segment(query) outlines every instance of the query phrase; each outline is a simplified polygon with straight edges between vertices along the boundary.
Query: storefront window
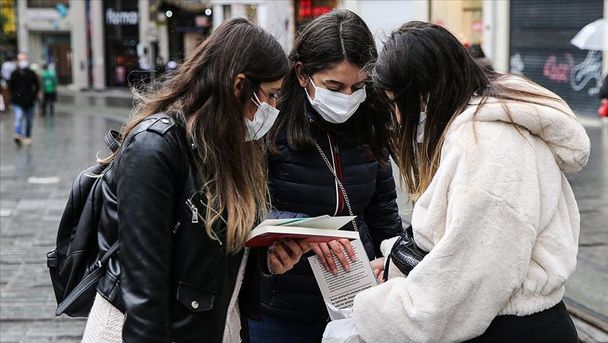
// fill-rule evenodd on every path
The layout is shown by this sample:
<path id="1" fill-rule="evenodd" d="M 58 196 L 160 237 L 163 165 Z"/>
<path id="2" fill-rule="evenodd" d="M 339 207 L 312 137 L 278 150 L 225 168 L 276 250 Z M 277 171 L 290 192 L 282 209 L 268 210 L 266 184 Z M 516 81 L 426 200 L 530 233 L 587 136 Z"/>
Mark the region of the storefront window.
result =
<path id="1" fill-rule="evenodd" d="M 171 11 L 172 15 L 166 18 L 168 39 L 169 59 L 176 61 L 181 61 L 188 57 L 198 46 L 203 41 L 208 37 L 213 26 L 213 16 L 212 9 L 202 6 L 185 6 L 182 4 L 179 6 L 168 4 L 161 7 L 161 11 Z M 224 16 L 227 13 L 224 7 Z"/>
<path id="2" fill-rule="evenodd" d="M 104 0 L 104 7 L 105 40 L 106 54 L 106 78 L 109 86 L 128 86 L 128 81 L 129 73 L 139 68 L 138 61 L 137 47 L 139 39 L 139 13 L 136 1 L 108 0 Z"/>
<path id="3" fill-rule="evenodd" d="M 72 83 L 72 74 L 71 51 L 70 38 L 69 34 L 61 33 L 46 33 L 41 35 L 43 50 L 43 61 L 54 67 L 58 80 L 60 84 L 68 84 Z"/>
<path id="4" fill-rule="evenodd" d="M 223 17 L 224 21 L 229 19 L 232 18 L 232 5 L 222 5 L 223 13 Z"/>
<path id="5" fill-rule="evenodd" d="M 62 4 L 66 6 L 69 6 L 69 0 L 27 0 L 27 7 L 30 8 L 45 8 L 54 7 L 57 5 Z"/>
<path id="6" fill-rule="evenodd" d="M 245 7 L 246 18 L 252 22 L 257 23 L 257 5 L 253 4 L 246 4 Z"/>
<path id="7" fill-rule="evenodd" d="M 431 22 L 445 27 L 458 37 L 464 45 L 468 46 L 482 44 L 482 39 L 483 25 L 482 16 L 483 0 L 453 0 L 449 1 L 439 0 L 431 0 L 430 6 L 431 14 Z"/>
<path id="8" fill-rule="evenodd" d="M 296 0 L 295 3 L 295 16 L 296 30 L 298 31 L 307 23 L 313 19 L 317 17 L 327 13 L 336 8 L 337 4 L 337 0 Z"/>

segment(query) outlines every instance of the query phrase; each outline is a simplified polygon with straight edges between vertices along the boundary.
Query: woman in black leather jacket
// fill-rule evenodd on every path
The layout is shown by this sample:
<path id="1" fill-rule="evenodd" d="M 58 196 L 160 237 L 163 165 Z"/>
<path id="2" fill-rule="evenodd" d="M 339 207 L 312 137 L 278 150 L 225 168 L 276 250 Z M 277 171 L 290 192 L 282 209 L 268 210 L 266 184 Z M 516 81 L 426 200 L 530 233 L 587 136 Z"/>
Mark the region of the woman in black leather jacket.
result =
<path id="1" fill-rule="evenodd" d="M 271 35 L 244 19 L 233 19 L 222 24 L 160 88 L 142 96 L 133 116 L 123 128 L 124 142 L 119 152 L 107 160 L 113 162 L 103 179 L 104 200 L 98 239 L 102 255 L 117 239 L 121 250 L 108 262 L 108 271 L 97 287 L 98 294 L 88 319 L 83 342 L 232 342 L 241 340 L 241 315 L 255 318 L 259 305 L 258 283 L 260 265 L 279 274 L 291 268 L 308 248 L 307 243 L 292 241 L 277 242 L 269 252 L 261 254 L 244 247 L 249 232 L 267 213 L 267 180 L 261 143 L 255 142 L 268 131 L 279 113 L 275 108 L 276 97 L 289 64 L 280 45 Z"/>
<path id="2" fill-rule="evenodd" d="M 269 159 L 269 178 L 274 217 L 333 215 L 356 215 L 357 227 L 369 259 L 379 256 L 379 245 L 382 240 L 399 234 L 402 229 L 396 201 L 396 192 L 387 150 L 388 131 L 391 118 L 388 110 L 376 103 L 376 96 L 367 81 L 367 67 L 377 55 L 372 35 L 362 19 L 351 11 L 339 10 L 317 18 L 307 25 L 300 34 L 290 55 L 293 65 L 285 81 L 282 99 L 279 104 L 282 115 L 269 135 L 269 141 L 272 154 Z M 320 342 L 328 317 L 322 297 L 307 260 L 303 259 L 288 273 L 281 276 L 264 274 L 262 288 L 263 321 L 250 321 L 251 342 Z M 336 270 L 332 254 L 342 259 L 344 267 L 349 264 L 343 252 L 350 253 L 351 246 L 347 239 L 310 245 L 328 270 Z"/>

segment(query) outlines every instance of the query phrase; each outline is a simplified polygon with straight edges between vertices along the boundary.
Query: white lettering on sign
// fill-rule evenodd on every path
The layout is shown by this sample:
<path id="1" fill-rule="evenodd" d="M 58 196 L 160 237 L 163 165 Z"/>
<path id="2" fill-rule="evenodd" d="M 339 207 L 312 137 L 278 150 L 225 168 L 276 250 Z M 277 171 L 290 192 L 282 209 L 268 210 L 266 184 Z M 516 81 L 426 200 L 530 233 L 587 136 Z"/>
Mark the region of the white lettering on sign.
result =
<path id="1" fill-rule="evenodd" d="M 132 11 L 118 12 L 108 7 L 105 14 L 106 19 L 106 23 L 112 25 L 138 25 L 138 11 Z"/>

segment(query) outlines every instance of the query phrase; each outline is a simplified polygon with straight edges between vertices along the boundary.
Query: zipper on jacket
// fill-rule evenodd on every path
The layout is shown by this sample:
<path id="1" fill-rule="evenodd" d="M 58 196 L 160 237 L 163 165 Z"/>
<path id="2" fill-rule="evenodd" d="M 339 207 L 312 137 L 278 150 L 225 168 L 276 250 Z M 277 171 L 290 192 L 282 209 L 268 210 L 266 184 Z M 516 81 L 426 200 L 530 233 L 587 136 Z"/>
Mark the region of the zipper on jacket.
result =
<path id="1" fill-rule="evenodd" d="M 187 199 L 186 203 L 190 208 L 192 212 L 192 218 L 191 222 L 194 224 L 199 223 L 199 219 L 200 215 L 198 211 L 198 209 L 193 203 L 191 199 Z"/>
<path id="2" fill-rule="evenodd" d="M 327 135 L 332 156 L 332 161 L 334 170 L 339 181 L 343 184 L 343 173 L 342 169 L 339 149 L 336 141 L 332 137 L 329 133 Z M 344 195 L 339 187 L 336 181 L 336 195 L 337 200 L 336 211 L 336 215 L 342 215 L 345 208 L 345 202 Z"/>
<path id="3" fill-rule="evenodd" d="M 191 223 L 196 224 L 200 222 L 200 221 L 204 222 L 205 220 L 200 213 L 198 209 L 192 200 L 197 193 L 194 193 L 190 198 L 186 200 L 186 206 L 191 209 L 192 214 L 192 218 Z M 216 232 L 212 230 L 211 237 L 212 235 L 211 239 L 215 241 L 221 246 L 223 246 L 223 242 L 221 240 L 218 236 Z M 227 224 L 224 218 L 220 216 L 220 218 L 223 222 Z M 202 202 L 201 200 L 201 204 L 206 205 Z"/>
<path id="4" fill-rule="evenodd" d="M 175 234 L 176 234 L 178 230 L 181 225 L 181 224 L 178 220 L 174 227 L 172 231 L 174 235 Z"/>

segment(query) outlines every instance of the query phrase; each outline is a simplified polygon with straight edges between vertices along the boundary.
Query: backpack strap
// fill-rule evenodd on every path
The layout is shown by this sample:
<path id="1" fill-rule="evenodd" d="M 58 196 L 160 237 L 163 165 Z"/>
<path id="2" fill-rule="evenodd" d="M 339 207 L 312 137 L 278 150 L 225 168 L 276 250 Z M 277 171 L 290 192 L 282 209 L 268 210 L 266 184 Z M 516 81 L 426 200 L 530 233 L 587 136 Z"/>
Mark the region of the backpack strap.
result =
<path id="1" fill-rule="evenodd" d="M 104 137 L 104 144 L 105 142 L 107 148 L 113 153 L 115 153 L 120 147 L 122 143 L 122 138 L 121 134 L 117 131 L 113 130 L 109 130 Z"/>
<path id="2" fill-rule="evenodd" d="M 115 242 L 108 250 L 98 261 L 95 265 L 94 269 L 75 286 L 68 296 L 59 304 L 56 310 L 56 315 L 58 316 L 64 313 L 72 303 L 91 287 L 95 286 L 98 282 L 106 273 L 106 263 L 119 249 L 119 242 Z"/>
<path id="3" fill-rule="evenodd" d="M 97 264 L 99 265 L 97 266 L 104 266 L 109 259 L 119 250 L 119 243 L 117 240 L 100 259 Z"/>

